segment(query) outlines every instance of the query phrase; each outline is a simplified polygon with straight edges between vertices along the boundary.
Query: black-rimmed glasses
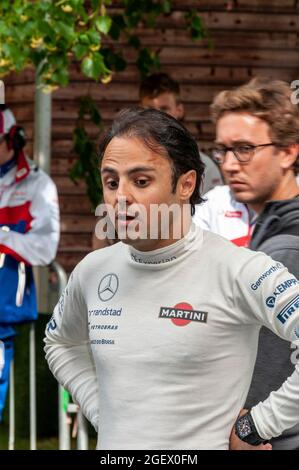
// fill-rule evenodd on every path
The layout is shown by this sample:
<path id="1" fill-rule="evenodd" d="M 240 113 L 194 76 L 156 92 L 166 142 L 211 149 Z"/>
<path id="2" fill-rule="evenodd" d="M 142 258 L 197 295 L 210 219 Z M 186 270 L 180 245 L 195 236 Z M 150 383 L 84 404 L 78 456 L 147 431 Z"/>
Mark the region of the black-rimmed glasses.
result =
<path id="1" fill-rule="evenodd" d="M 276 144 L 272 142 L 269 143 L 256 145 L 247 144 L 243 144 L 237 145 L 231 147 L 227 147 L 223 145 L 218 145 L 211 149 L 212 156 L 218 163 L 222 164 L 228 151 L 231 151 L 240 163 L 246 163 L 250 161 L 254 155 L 257 148 L 260 148 L 270 146 L 275 146 Z"/>

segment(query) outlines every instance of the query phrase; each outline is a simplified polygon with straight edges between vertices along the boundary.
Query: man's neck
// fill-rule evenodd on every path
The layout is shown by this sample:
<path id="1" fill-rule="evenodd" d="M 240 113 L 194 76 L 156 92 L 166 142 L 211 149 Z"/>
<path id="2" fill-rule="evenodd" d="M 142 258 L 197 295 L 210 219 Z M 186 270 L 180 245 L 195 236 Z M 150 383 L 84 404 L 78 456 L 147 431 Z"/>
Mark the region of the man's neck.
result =
<path id="1" fill-rule="evenodd" d="M 248 203 L 248 206 L 252 209 L 257 213 L 261 213 L 263 210 L 267 202 L 274 201 L 278 201 L 292 199 L 298 195 L 299 195 L 299 187 L 296 180 L 295 176 L 292 172 L 292 174 L 285 178 L 279 186 L 275 190 L 270 198 L 264 201 L 260 201 L 253 203 Z"/>
<path id="2" fill-rule="evenodd" d="M 158 239 L 154 240 L 149 239 L 145 240 L 136 240 L 135 243 L 127 243 L 137 250 L 146 252 L 150 251 L 154 251 L 158 249 L 165 248 L 174 244 L 186 236 L 190 229 L 192 221 L 190 211 L 190 205 L 184 205 L 182 209 L 181 216 L 180 220 L 176 220 L 174 224 L 167 228 L 167 232 L 169 229 L 169 237 L 164 239 L 159 237 Z"/>

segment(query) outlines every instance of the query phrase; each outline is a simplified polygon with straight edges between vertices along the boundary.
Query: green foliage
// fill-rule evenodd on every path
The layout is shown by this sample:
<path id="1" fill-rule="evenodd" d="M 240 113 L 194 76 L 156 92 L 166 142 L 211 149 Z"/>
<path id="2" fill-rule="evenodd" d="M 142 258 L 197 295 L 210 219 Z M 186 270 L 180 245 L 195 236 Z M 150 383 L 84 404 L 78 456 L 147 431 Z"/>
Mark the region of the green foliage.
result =
<path id="1" fill-rule="evenodd" d="M 21 71 L 25 66 L 30 65 L 36 67 L 41 82 L 46 90 L 51 91 L 57 87 L 68 83 L 70 63 L 73 57 L 82 62 L 81 67 L 83 73 L 94 80 L 105 79 L 112 73 L 104 62 L 104 58 L 100 52 L 102 36 L 108 34 L 112 21 L 105 13 L 105 5 L 110 3 L 106 1 L 92 1 L 91 5 L 84 0 L 70 0 L 29 2 L 25 0 L 2 0 L 0 7 L 0 75 L 4 75 L 12 71 Z"/>
<path id="2" fill-rule="evenodd" d="M 112 20 L 110 17 L 106 16 L 103 16 L 96 19 L 95 24 L 99 32 L 100 32 L 106 35 L 108 34 L 112 24 Z"/>
<path id="3" fill-rule="evenodd" d="M 136 63 L 142 77 L 161 69 L 158 50 L 143 47 L 138 34 L 138 28 L 142 26 L 155 28 L 158 17 L 171 14 L 172 8 L 172 0 L 123 0 L 121 9 L 116 13 L 108 7 L 112 5 L 112 0 L 42 0 L 38 1 L 20 0 L 0 0 L 0 78 L 13 71 L 21 72 L 27 66 L 35 67 L 41 88 L 50 92 L 61 86 L 66 86 L 69 81 L 69 71 L 72 60 L 76 59 L 81 65 L 81 70 L 84 75 L 96 81 L 100 80 L 105 84 L 110 81 L 114 72 L 119 72 L 125 69 L 127 65 L 122 53 L 122 49 L 118 42 L 121 36 L 128 44 L 136 50 L 138 54 Z M 82 179 L 86 181 L 88 196 L 94 208 L 99 204 L 102 192 L 95 144 L 86 131 L 84 117 L 88 114 L 92 122 L 96 124 L 101 132 L 101 117 L 90 97 L 81 100 L 78 124 L 74 132 L 74 145 L 78 158 L 70 173 L 71 178 L 75 181 Z M 207 37 L 207 33 L 195 9 L 185 14 L 186 26 L 190 32 L 192 39 L 196 40 Z M 103 45 L 103 38 L 109 40 Z"/>
<path id="4" fill-rule="evenodd" d="M 102 131 L 102 121 L 101 116 L 94 101 L 88 96 L 81 98 L 79 110 L 78 122 L 73 134 L 74 150 L 78 157 L 78 158 L 71 169 L 69 175 L 72 180 L 76 183 L 80 180 L 84 180 L 86 182 L 87 190 L 87 194 L 91 202 L 94 210 L 101 201 L 102 193 L 102 188 L 99 168 L 98 155 L 96 143 L 97 139 Z M 96 125 L 98 129 L 98 133 L 95 139 L 90 138 L 86 129 L 86 118 L 89 118 L 89 121 Z"/>
<path id="5" fill-rule="evenodd" d="M 32 66 L 37 70 L 39 81 L 44 90 L 49 92 L 68 83 L 70 64 L 74 58 L 81 63 L 82 73 L 95 81 L 102 80 L 104 84 L 109 82 L 113 72 L 124 70 L 126 62 L 117 43 L 121 35 L 128 43 L 138 51 L 137 65 L 142 75 L 157 71 L 160 67 L 158 52 L 143 47 L 137 34 L 137 28 L 141 25 L 154 29 L 158 16 L 171 14 L 172 8 L 172 0 L 123 0 L 121 13 L 114 13 L 108 9 L 113 0 L 42 0 L 38 1 L 18 0 L 0 0 L 0 77 L 15 71 L 19 72 L 28 66 Z M 196 11 L 193 10 L 185 15 L 186 25 L 194 40 L 206 37 L 206 32 L 201 20 Z M 102 47 L 103 37 L 109 38 L 109 46 Z"/>
<path id="6" fill-rule="evenodd" d="M 186 13 L 185 18 L 188 30 L 190 31 L 191 36 L 192 40 L 195 40 L 204 39 L 208 37 L 208 32 L 205 27 L 201 18 L 198 14 L 196 10 L 193 9 Z"/>
<path id="7" fill-rule="evenodd" d="M 155 52 L 151 51 L 150 51 L 146 48 L 144 48 L 140 50 L 138 59 L 137 60 L 137 65 L 139 69 L 141 76 L 144 77 L 149 74 L 155 71 L 160 69 L 160 61 L 159 57 Z"/>

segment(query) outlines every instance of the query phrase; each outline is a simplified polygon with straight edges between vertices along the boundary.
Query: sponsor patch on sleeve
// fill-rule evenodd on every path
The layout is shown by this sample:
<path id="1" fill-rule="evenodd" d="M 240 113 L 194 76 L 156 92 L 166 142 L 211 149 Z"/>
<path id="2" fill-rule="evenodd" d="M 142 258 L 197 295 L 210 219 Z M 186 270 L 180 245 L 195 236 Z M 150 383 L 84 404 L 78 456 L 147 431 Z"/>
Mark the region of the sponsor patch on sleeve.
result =
<path id="1" fill-rule="evenodd" d="M 276 287 L 271 295 L 267 297 L 266 301 L 266 305 L 270 308 L 273 308 L 275 305 L 277 297 L 284 293 L 286 290 L 294 286 L 299 284 L 299 281 L 295 278 L 291 278 L 281 283 L 277 286 Z"/>
<path id="2" fill-rule="evenodd" d="M 299 309 L 299 294 L 294 298 L 278 313 L 277 318 L 282 324 L 285 324 L 290 317 L 292 316 L 295 311 Z"/>

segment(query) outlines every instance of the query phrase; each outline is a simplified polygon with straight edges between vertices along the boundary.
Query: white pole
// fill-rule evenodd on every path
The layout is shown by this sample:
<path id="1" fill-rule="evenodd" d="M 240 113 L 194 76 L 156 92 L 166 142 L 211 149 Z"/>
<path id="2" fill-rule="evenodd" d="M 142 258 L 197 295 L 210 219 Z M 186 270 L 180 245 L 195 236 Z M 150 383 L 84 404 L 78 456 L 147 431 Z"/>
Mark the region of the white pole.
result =
<path id="1" fill-rule="evenodd" d="M 37 69 L 36 76 L 35 103 L 34 118 L 34 160 L 40 168 L 49 174 L 50 168 L 50 157 L 52 105 L 52 96 L 43 92 L 40 86 Z M 35 326 L 32 322 L 30 326 L 30 415 L 30 450 L 36 450 L 36 440 L 37 436 L 36 431 L 36 374 L 35 351 Z M 34 268 L 38 299 L 38 312 L 47 312 L 49 307 L 48 302 L 48 269 Z"/>
<path id="2" fill-rule="evenodd" d="M 42 169 L 47 173 L 51 173 L 50 172 L 51 137 L 52 104 L 52 94 L 43 92 L 39 85 L 40 85 L 38 76 L 36 76 L 35 106 L 35 107 L 34 124 L 34 160 L 38 165 Z"/>
<path id="3" fill-rule="evenodd" d="M 77 447 L 78 450 L 88 450 L 88 432 L 87 421 L 81 410 L 79 409 L 77 413 L 78 425 Z"/>
<path id="4" fill-rule="evenodd" d="M 70 424 L 68 424 L 67 418 L 67 412 L 65 408 L 65 391 L 61 385 L 58 386 L 59 406 L 59 450 L 70 450 L 71 446 L 70 431 Z"/>
<path id="5" fill-rule="evenodd" d="M 33 321 L 30 325 L 29 340 L 29 369 L 30 381 L 29 385 L 30 389 L 30 448 L 32 450 L 36 450 L 36 441 L 37 437 L 36 428 L 36 372 L 35 337 L 35 324 Z"/>
<path id="6" fill-rule="evenodd" d="M 38 166 L 40 168 L 49 174 L 50 172 L 51 144 L 51 130 L 52 108 L 52 93 L 44 93 L 40 87 L 40 84 L 38 76 L 38 70 L 37 68 L 36 77 L 35 99 L 34 118 L 34 160 Z M 48 272 L 48 268 L 35 267 L 34 270 L 36 284 L 38 299 L 38 312 L 49 312 Z"/>
<path id="7" fill-rule="evenodd" d="M 14 373 L 14 359 L 12 359 L 11 362 L 10 366 L 9 397 L 9 439 L 8 446 L 9 450 L 14 450 L 15 442 L 15 394 Z"/>
<path id="8" fill-rule="evenodd" d="M 59 412 L 58 411 L 59 418 L 59 450 L 70 450 L 71 446 L 70 429 L 70 425 L 68 421 L 67 410 L 66 395 L 67 393 L 61 385 L 58 385 L 58 402 Z M 58 280 L 58 293 L 59 299 L 62 294 L 67 284 L 67 275 L 65 271 L 62 267 L 58 262 L 55 261 L 51 263 L 52 269 L 56 272 Z"/>

